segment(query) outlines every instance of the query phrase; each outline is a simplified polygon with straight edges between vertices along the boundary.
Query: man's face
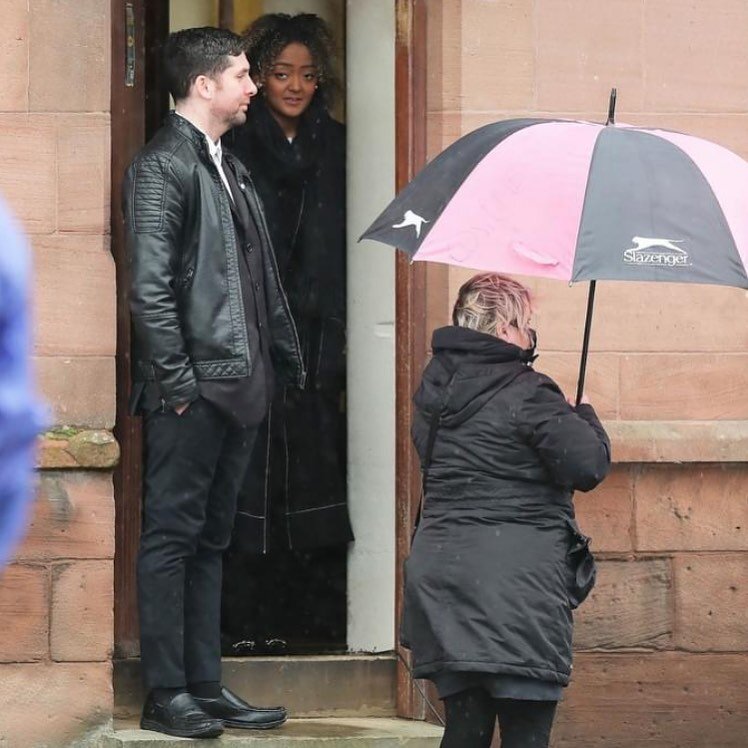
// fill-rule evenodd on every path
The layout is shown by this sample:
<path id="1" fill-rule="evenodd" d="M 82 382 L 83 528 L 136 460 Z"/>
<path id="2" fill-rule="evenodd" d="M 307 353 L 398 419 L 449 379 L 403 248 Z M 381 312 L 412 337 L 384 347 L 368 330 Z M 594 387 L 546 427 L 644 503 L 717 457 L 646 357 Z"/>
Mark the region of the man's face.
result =
<path id="1" fill-rule="evenodd" d="M 231 65 L 215 78 L 215 83 L 211 105 L 212 114 L 217 120 L 225 125 L 227 130 L 245 122 L 251 97 L 257 93 L 257 89 L 249 74 L 250 66 L 245 54 L 229 57 Z"/>

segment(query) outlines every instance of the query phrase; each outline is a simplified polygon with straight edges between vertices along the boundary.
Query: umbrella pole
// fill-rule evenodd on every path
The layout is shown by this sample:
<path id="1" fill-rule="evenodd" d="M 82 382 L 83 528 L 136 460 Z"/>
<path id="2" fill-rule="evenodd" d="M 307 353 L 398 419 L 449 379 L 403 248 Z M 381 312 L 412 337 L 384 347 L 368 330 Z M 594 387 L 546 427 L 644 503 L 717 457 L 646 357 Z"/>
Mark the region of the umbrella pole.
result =
<path id="1" fill-rule="evenodd" d="M 584 390 L 584 386 L 591 328 L 595 294 L 596 284 L 596 280 L 591 280 L 589 285 L 585 327 L 577 390 L 575 402 L 579 406 Z"/>

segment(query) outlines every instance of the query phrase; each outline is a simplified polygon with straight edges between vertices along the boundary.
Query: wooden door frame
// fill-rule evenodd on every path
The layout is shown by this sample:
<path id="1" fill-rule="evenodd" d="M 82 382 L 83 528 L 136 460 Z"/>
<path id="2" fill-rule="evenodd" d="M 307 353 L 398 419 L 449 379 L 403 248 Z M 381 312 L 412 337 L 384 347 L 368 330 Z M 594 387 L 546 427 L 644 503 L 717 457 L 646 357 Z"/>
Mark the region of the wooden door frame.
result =
<path id="1" fill-rule="evenodd" d="M 412 263 L 399 251 L 396 260 L 396 575 L 396 646 L 398 655 L 396 693 L 397 712 L 399 716 L 423 720 L 427 715 L 424 701 L 410 677 L 410 652 L 400 646 L 398 624 L 401 619 L 403 600 L 403 563 L 408 554 L 421 490 L 419 462 L 411 441 L 410 430 L 413 409 L 412 396 L 417 386 L 430 349 L 429 335 L 432 324 L 441 320 L 430 320 L 429 299 L 433 294 L 443 293 L 447 285 L 448 274 L 445 266 L 430 269 L 423 263 Z M 399 192 L 427 162 L 427 0 L 396 0 L 395 114 L 396 164 L 396 188 Z"/>
<path id="2" fill-rule="evenodd" d="M 126 290 L 129 286 L 129 273 L 125 257 L 124 219 L 122 213 L 122 183 L 125 169 L 153 131 L 159 126 L 168 99 L 162 78 L 153 62 L 161 54 L 157 43 L 168 31 L 168 2 L 141 0 L 111 0 L 112 23 L 111 116 L 111 240 L 116 269 L 117 301 L 116 414 L 115 435 L 120 445 L 121 459 L 114 472 L 115 523 L 114 594 L 114 657 L 118 659 L 137 656 L 139 647 L 136 588 L 136 562 L 140 532 L 142 487 L 142 419 L 131 415 L 128 408 L 131 391 L 131 324 Z M 134 79 L 130 85 L 126 81 L 126 47 L 130 35 L 134 55 Z M 128 5 L 134 22 L 134 36 L 127 29 Z"/>
<path id="3" fill-rule="evenodd" d="M 163 28 L 165 3 L 142 0 L 111 0 L 112 22 L 111 115 L 112 166 L 111 173 L 111 238 L 117 278 L 117 414 L 115 432 L 123 455 L 114 475 L 116 508 L 114 577 L 115 607 L 115 658 L 134 657 L 139 652 L 136 592 L 136 561 L 140 528 L 142 481 L 142 419 L 129 415 L 131 326 L 126 293 L 129 277 L 125 257 L 124 223 L 121 209 L 123 172 L 146 139 L 146 130 L 154 125 L 154 105 L 146 94 L 161 84 L 146 81 L 146 59 L 153 59 L 153 23 Z M 396 607 L 398 621 L 402 604 L 402 562 L 407 554 L 419 492 L 419 469 L 410 441 L 411 397 L 428 354 L 427 273 L 424 264 L 411 265 L 399 252 L 396 261 L 396 558 L 397 562 Z M 400 190 L 426 161 L 426 24 L 427 0 L 394 0 L 396 12 L 395 96 L 396 100 L 396 184 Z M 398 714 L 410 717 L 423 717 L 422 701 L 413 688 L 406 669 L 399 663 L 397 682 Z M 126 49 L 126 6 L 131 6 L 135 22 L 135 80 L 132 86 L 125 85 Z"/>

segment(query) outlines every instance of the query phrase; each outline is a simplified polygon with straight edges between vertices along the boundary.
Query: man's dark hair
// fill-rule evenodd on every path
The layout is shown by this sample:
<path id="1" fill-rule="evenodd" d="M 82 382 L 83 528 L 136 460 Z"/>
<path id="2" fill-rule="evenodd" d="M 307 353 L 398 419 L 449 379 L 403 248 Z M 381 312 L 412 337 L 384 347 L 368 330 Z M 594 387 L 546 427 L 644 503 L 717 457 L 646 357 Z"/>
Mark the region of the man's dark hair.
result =
<path id="1" fill-rule="evenodd" d="M 295 15 L 280 13 L 261 15 L 243 33 L 244 47 L 253 70 L 253 76 L 258 75 L 261 79 L 268 74 L 273 64 L 285 47 L 292 43 L 300 43 L 309 49 L 313 62 L 317 69 L 319 92 L 327 107 L 331 106 L 341 87 L 335 72 L 335 61 L 336 45 L 331 32 L 324 20 L 315 14 L 303 13 Z"/>
<path id="2" fill-rule="evenodd" d="M 230 57 L 235 57 L 245 52 L 241 37 L 228 30 L 211 27 L 199 27 L 181 30 L 170 34 L 164 46 L 164 69 L 167 87 L 176 102 L 188 96 L 190 88 L 198 76 L 203 75 L 215 78 L 231 65 Z"/>

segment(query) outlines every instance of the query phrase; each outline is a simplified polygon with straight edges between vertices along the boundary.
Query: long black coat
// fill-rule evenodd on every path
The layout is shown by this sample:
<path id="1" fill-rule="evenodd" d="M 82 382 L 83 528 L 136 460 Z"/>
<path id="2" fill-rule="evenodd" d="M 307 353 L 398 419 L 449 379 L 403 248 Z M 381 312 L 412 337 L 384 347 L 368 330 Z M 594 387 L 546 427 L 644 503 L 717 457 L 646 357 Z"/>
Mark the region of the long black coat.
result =
<path id="1" fill-rule="evenodd" d="M 353 539 L 348 512 L 346 490 L 345 374 L 346 370 L 346 279 L 345 126 L 332 119 L 317 96 L 302 117 L 296 139 L 290 144 L 260 95 L 251 105 L 247 122 L 227 135 L 226 143 L 245 164 L 262 200 L 283 286 L 297 330 L 307 374 L 306 389 L 280 389 L 269 418 L 259 432 L 244 488 L 239 498 L 236 539 L 246 551 L 263 552 L 281 544 L 297 550 L 344 544 Z M 283 522 L 282 532 L 274 532 L 271 523 Z"/>
<path id="2" fill-rule="evenodd" d="M 434 354 L 415 397 L 414 442 L 423 462 L 433 412 L 441 412 L 428 475 L 423 516 L 407 563 L 402 639 L 413 651 L 415 676 L 422 677 L 445 671 L 500 673 L 534 678 L 566 685 L 571 672 L 573 584 L 577 556 L 570 552 L 584 540 L 574 520 L 573 490 L 590 490 L 606 476 L 610 463 L 610 443 L 591 405 L 569 406 L 555 382 L 531 368 L 528 353 L 495 337 L 458 327 L 436 329 L 432 343 Z"/>

